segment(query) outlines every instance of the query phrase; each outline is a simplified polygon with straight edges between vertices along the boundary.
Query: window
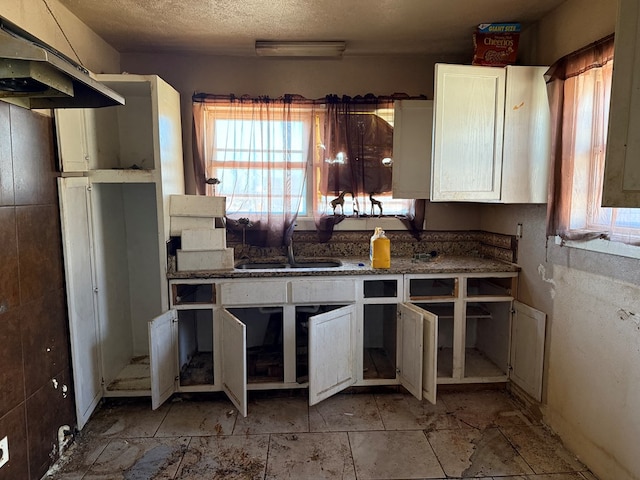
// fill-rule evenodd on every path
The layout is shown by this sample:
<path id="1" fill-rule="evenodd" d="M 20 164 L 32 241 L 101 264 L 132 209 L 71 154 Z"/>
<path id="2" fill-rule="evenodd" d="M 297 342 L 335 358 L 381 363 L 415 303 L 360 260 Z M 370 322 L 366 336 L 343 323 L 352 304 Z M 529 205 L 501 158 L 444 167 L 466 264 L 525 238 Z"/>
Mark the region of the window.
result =
<path id="1" fill-rule="evenodd" d="M 640 243 L 640 209 L 630 208 L 607 208 L 601 206 L 611 85 L 613 69 L 613 37 L 609 37 L 587 48 L 561 59 L 550 70 L 551 78 L 549 89 L 555 145 L 553 149 L 555 153 L 552 183 L 552 197 L 549 202 L 548 235 L 558 235 L 566 240 L 582 240 L 601 238 L 629 243 Z"/>
<path id="2" fill-rule="evenodd" d="M 332 129 L 327 127 L 327 106 L 316 102 L 286 103 L 285 108 L 272 101 L 263 103 L 255 101 L 219 101 L 204 105 L 199 111 L 204 133 L 203 144 L 204 176 L 220 182 L 206 187 L 206 194 L 215 194 L 227 197 L 227 214 L 234 217 L 249 216 L 259 213 L 285 213 L 308 217 L 338 214 L 355 217 L 380 214 L 380 201 L 386 215 L 404 215 L 410 210 L 411 202 L 403 199 L 393 199 L 391 191 L 391 162 L 382 160 L 392 155 L 393 141 L 393 105 L 390 101 L 383 107 L 365 111 L 357 110 L 348 112 L 349 120 L 357 127 L 355 133 L 339 139 L 343 144 L 335 153 L 326 147 L 325 138 Z M 366 166 L 367 173 L 357 180 L 352 179 L 354 165 L 357 161 Z M 332 202 L 344 191 L 343 202 L 335 211 Z M 355 180 L 362 182 L 355 195 L 351 194 Z M 374 128 L 367 131 L 363 125 L 375 124 Z M 384 146 L 376 145 L 375 141 L 384 142 Z M 385 175 L 370 173 L 378 170 Z"/>
<path id="3" fill-rule="evenodd" d="M 306 181 L 307 147 L 303 141 L 309 137 L 310 121 L 301 119 L 292 121 L 276 119 L 267 120 L 237 119 L 229 118 L 220 112 L 215 112 L 208 120 L 213 122 L 213 146 L 211 158 L 207 159 L 207 177 L 220 179 L 218 194 L 228 198 L 227 212 L 242 216 L 246 216 L 256 212 L 289 213 L 307 214 L 307 194 Z M 287 191 L 300 193 L 300 202 L 291 201 L 290 195 L 278 195 L 269 201 L 271 191 Z"/>

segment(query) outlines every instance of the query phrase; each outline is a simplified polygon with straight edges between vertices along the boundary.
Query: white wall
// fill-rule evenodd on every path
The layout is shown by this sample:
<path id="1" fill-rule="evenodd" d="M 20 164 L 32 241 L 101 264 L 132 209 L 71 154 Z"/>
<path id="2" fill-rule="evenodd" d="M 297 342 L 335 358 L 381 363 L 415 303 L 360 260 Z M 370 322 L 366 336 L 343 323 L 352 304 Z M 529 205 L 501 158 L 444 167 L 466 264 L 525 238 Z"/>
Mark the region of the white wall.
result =
<path id="1" fill-rule="evenodd" d="M 514 234 L 517 223 L 523 223 L 523 237 L 519 243 L 519 262 L 523 268 L 519 298 L 548 313 L 543 414 L 546 422 L 560 435 L 567 446 L 603 480 L 640 480 L 640 416 L 637 409 L 640 404 L 640 274 L 638 260 L 557 246 L 551 240 L 548 246 L 545 237 L 545 206 L 487 206 L 482 209 L 482 229 Z M 615 26 L 616 2 L 612 0 L 569 0 L 537 25 L 538 40 L 532 49 L 532 61 L 548 65 L 560 57 L 613 32 Z"/>
<path id="2" fill-rule="evenodd" d="M 85 67 L 95 73 L 119 73 L 120 54 L 91 30 L 66 8 L 56 0 L 47 0 L 47 4 L 51 9 L 51 13 L 42 0 L 0 0 L 0 16 L 17 25 Z"/>

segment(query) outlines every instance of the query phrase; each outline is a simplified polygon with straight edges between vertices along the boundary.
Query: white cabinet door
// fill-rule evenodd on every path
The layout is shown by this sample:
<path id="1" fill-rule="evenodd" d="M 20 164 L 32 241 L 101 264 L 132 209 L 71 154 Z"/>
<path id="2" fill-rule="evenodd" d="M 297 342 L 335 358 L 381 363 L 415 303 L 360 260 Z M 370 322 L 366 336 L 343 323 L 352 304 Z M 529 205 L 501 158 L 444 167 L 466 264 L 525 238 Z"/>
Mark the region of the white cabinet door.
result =
<path id="1" fill-rule="evenodd" d="M 423 199 L 430 199 L 430 190 L 433 113 L 433 100 L 401 100 L 394 103 L 393 163 L 392 188 L 393 198 Z"/>
<path id="2" fill-rule="evenodd" d="M 155 318 L 148 323 L 148 330 L 150 350 L 150 369 L 152 400 L 152 406 L 154 410 L 160 407 L 176 390 L 178 372 L 177 368 L 178 362 L 175 348 L 177 335 L 176 334 L 177 311 L 172 309 Z"/>
<path id="3" fill-rule="evenodd" d="M 60 167 L 63 172 L 85 172 L 89 170 L 89 165 L 90 157 L 93 153 L 94 136 L 89 134 L 89 127 L 88 123 L 93 114 L 93 109 L 54 109 L 58 149 L 61 166 Z"/>
<path id="4" fill-rule="evenodd" d="M 610 106 L 610 110 L 602 205 L 609 207 L 640 207 L 640 137 L 637 133 L 640 129 L 640 5 L 637 0 L 618 0 L 618 16 L 615 31 L 615 59 Z"/>
<path id="5" fill-rule="evenodd" d="M 424 309 L 423 314 L 423 354 L 422 377 L 422 396 L 432 404 L 436 404 L 437 382 L 438 324 L 438 316 Z"/>
<path id="6" fill-rule="evenodd" d="M 425 312 L 416 306 L 409 304 L 400 304 L 398 307 L 397 340 L 398 347 L 397 354 L 397 375 L 401 384 L 413 395 L 420 400 L 422 399 L 423 361 L 423 315 Z"/>
<path id="7" fill-rule="evenodd" d="M 551 145 L 550 112 L 544 75 L 549 67 L 507 66 L 505 108 L 502 171 L 502 182 L 501 203 L 547 203 L 547 187 Z"/>
<path id="8" fill-rule="evenodd" d="M 510 378 L 513 382 L 538 401 L 542 400 L 542 386 L 546 321 L 546 317 L 544 313 L 514 300 L 511 333 Z"/>
<path id="9" fill-rule="evenodd" d="M 78 429 L 82 429 L 102 397 L 102 376 L 100 364 L 101 350 L 98 316 L 96 307 L 93 248 L 93 237 L 91 225 L 91 204 L 88 179 L 81 177 L 58 178 L 59 196 L 63 243 L 67 299 L 68 307 L 77 422 Z"/>
<path id="10" fill-rule="evenodd" d="M 223 389 L 231 401 L 243 416 L 247 417 L 247 374 L 246 351 L 246 325 L 225 309 L 219 311 L 221 326 L 221 337 L 217 347 L 221 349 L 222 383 Z"/>
<path id="11" fill-rule="evenodd" d="M 432 182 L 431 201 L 500 201 L 501 187 L 505 86 L 506 77 L 504 68 L 499 68 L 436 64 L 432 169 Z"/>
<path id="12" fill-rule="evenodd" d="M 309 405 L 314 405 L 356 383 L 357 376 L 355 359 L 357 342 L 356 321 L 356 305 L 350 305 L 335 310 L 314 316 L 309 319 L 309 343 L 308 347 L 309 375 Z"/>

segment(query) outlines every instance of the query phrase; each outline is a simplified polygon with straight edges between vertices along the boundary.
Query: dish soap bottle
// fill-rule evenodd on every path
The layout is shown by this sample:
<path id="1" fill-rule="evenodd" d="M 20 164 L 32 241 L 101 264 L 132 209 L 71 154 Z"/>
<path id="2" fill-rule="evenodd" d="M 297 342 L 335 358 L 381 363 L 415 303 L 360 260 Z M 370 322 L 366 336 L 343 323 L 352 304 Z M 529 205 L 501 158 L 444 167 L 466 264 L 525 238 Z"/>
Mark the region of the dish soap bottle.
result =
<path id="1" fill-rule="evenodd" d="M 386 269 L 390 268 L 390 241 L 381 227 L 376 227 L 373 235 L 370 241 L 370 259 L 372 268 Z"/>

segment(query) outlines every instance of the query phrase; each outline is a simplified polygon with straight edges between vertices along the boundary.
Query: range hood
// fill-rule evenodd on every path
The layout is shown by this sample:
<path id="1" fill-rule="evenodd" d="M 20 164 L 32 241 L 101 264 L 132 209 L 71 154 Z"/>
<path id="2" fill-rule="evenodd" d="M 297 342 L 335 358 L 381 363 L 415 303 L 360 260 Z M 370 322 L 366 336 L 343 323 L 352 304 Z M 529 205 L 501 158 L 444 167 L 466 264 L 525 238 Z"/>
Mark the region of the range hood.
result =
<path id="1" fill-rule="evenodd" d="M 48 46 L 18 27 L 0 18 L 0 99 L 30 109 L 75 108 L 92 108 L 109 106 L 124 105 L 125 101 L 121 95 L 92 78 L 89 71 L 54 49 Z"/>

